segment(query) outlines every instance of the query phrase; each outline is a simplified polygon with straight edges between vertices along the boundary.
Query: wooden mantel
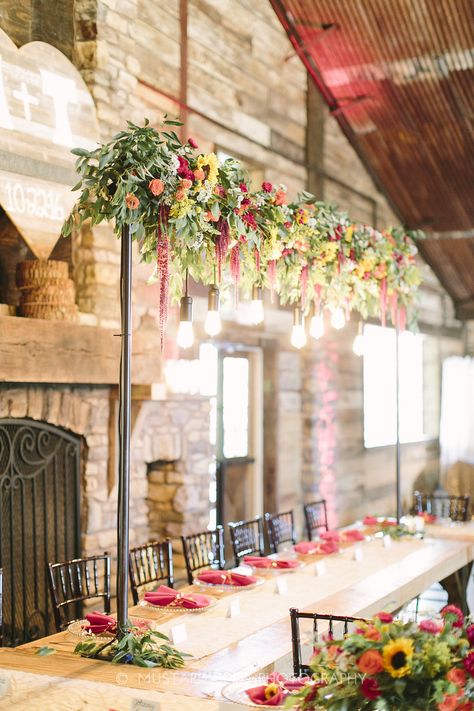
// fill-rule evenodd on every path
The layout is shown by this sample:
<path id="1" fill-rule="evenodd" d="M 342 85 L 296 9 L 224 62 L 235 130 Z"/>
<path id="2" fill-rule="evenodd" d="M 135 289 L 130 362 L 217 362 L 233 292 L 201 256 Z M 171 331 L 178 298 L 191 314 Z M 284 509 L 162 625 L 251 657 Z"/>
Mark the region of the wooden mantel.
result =
<path id="1" fill-rule="evenodd" d="M 0 382 L 22 382 L 82 384 L 100 385 L 117 384 L 119 375 L 120 338 L 115 335 L 116 331 L 92 326 L 78 325 L 72 323 L 4 316 L 0 318 Z M 141 384 L 161 381 L 161 359 L 157 357 L 156 350 L 136 353 L 132 368 L 132 379 L 134 383 Z M 142 345 L 143 339 L 137 337 L 137 348 Z"/>

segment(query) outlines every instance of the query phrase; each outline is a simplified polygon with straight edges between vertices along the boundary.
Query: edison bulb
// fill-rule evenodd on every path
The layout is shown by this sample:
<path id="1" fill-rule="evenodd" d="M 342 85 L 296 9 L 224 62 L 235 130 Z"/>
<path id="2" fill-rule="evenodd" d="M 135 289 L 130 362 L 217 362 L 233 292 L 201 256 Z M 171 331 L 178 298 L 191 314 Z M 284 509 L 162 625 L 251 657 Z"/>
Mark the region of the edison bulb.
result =
<path id="1" fill-rule="evenodd" d="M 264 314 L 263 301 L 260 299 L 252 299 L 250 307 L 250 316 L 253 324 L 257 325 L 264 321 Z"/>
<path id="2" fill-rule="evenodd" d="M 292 327 L 291 338 L 291 343 L 295 348 L 300 349 L 306 344 L 306 334 L 304 326 L 300 324 L 296 324 Z"/>
<path id="3" fill-rule="evenodd" d="M 354 340 L 353 344 L 352 349 L 355 355 L 360 356 L 362 356 L 364 352 L 364 336 L 361 334 L 357 334 Z"/>
<path id="4" fill-rule="evenodd" d="M 177 343 L 181 348 L 186 349 L 192 346 L 194 342 L 194 336 L 193 325 L 192 321 L 180 321 L 177 336 Z"/>
<path id="5" fill-rule="evenodd" d="M 339 307 L 334 310 L 331 317 L 331 326 L 337 330 L 341 330 L 344 326 L 346 321 L 343 309 Z"/>
<path id="6" fill-rule="evenodd" d="M 207 334 L 212 337 L 216 336 L 221 330 L 221 320 L 219 312 L 215 310 L 208 310 L 205 321 L 204 328 Z"/>
<path id="7" fill-rule="evenodd" d="M 310 324 L 310 333 L 313 338 L 317 339 L 321 338 L 324 334 L 324 320 L 322 314 L 312 316 Z"/>

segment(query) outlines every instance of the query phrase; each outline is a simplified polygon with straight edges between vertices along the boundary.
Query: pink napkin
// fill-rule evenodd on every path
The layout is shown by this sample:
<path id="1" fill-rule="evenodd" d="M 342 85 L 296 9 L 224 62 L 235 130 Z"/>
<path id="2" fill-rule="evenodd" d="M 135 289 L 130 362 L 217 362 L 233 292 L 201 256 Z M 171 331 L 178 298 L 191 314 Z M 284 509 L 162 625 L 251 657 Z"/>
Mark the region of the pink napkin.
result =
<path id="1" fill-rule="evenodd" d="M 360 530 L 356 529 L 351 529 L 353 530 L 348 530 L 343 532 L 343 539 L 347 541 L 361 541 L 365 540 L 365 536 L 364 535 Z"/>
<path id="2" fill-rule="evenodd" d="M 176 591 L 171 588 L 161 585 L 156 592 L 145 592 L 144 599 L 150 604 L 164 607 L 168 606 L 173 607 L 180 607 L 188 609 L 200 608 L 207 607 L 210 602 L 209 598 L 203 595 L 195 594 L 183 594 Z"/>
<path id="3" fill-rule="evenodd" d="M 262 568 L 269 569 L 267 568 L 283 569 L 299 567 L 301 563 L 297 560 L 272 559 L 267 557 L 249 556 L 244 556 L 244 563 L 256 568 Z"/>
<path id="4" fill-rule="evenodd" d="M 299 553 L 304 554 L 315 554 L 319 555 L 326 554 L 330 554 L 338 552 L 339 548 L 337 542 L 332 540 L 329 540 L 322 543 L 304 541 L 299 543 L 294 546 L 294 550 Z"/>
<path id="5" fill-rule="evenodd" d="M 339 547 L 337 542 L 329 540 L 329 541 L 324 542 L 319 545 L 319 552 L 323 554 L 331 554 L 339 552 Z"/>
<path id="6" fill-rule="evenodd" d="M 216 585 L 232 585 L 237 587 L 250 585 L 257 582 L 257 578 L 250 575 L 245 575 L 229 571 L 218 571 L 210 570 L 208 571 L 204 571 L 198 574 L 198 579 L 204 582 Z"/>
<path id="7" fill-rule="evenodd" d="M 368 515 L 370 516 L 364 516 L 363 523 L 365 525 L 376 525 L 378 524 L 378 520 L 376 517 Z"/>
<path id="8" fill-rule="evenodd" d="M 299 543 L 294 546 L 294 550 L 299 553 L 304 554 L 317 554 L 319 551 L 319 544 L 316 542 L 304 541 Z"/>
<path id="9" fill-rule="evenodd" d="M 339 531 L 325 531 L 320 534 L 320 538 L 323 540 L 327 540 L 338 541 L 340 540 L 340 535 Z"/>
<path id="10" fill-rule="evenodd" d="M 273 707 L 283 705 L 287 696 L 290 692 L 298 690 L 305 686 L 310 680 L 306 677 L 299 679 L 288 679 L 279 673 L 275 672 L 269 675 L 266 685 L 263 685 L 246 690 L 246 694 L 254 704 L 264 706 Z"/>
<path id="11" fill-rule="evenodd" d="M 115 618 L 100 612 L 87 613 L 85 619 L 89 622 L 88 626 L 84 625 L 84 628 L 92 634 L 102 634 L 106 632 L 115 633 L 117 626 L 117 622 Z"/>

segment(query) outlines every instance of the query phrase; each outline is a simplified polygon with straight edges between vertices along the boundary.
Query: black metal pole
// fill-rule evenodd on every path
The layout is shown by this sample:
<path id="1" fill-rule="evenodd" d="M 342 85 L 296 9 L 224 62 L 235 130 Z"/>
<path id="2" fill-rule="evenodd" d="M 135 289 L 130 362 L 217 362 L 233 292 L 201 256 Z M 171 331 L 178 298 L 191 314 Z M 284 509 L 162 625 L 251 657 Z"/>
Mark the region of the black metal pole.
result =
<path id="1" fill-rule="evenodd" d="M 400 434 L 400 389 L 399 376 L 399 328 L 398 317 L 397 315 L 396 332 L 396 513 L 397 523 L 399 523 L 402 515 L 401 488 L 401 457 Z"/>
<path id="2" fill-rule="evenodd" d="M 131 300 L 132 266 L 131 237 L 130 226 L 124 226 L 122 230 L 121 243 L 121 277 L 120 284 L 121 306 L 121 350 L 119 396 L 119 451 L 118 484 L 117 533 L 117 617 L 119 636 L 125 627 L 128 617 L 128 578 L 129 556 L 129 510 L 130 464 L 131 412 Z"/>

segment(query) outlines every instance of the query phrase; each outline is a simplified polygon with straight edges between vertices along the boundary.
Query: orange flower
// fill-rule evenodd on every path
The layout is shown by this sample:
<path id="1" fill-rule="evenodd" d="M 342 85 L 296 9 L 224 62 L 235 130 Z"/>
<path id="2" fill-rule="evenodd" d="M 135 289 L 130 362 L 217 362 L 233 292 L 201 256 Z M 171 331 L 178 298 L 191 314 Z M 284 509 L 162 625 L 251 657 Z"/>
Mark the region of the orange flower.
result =
<path id="1" fill-rule="evenodd" d="M 158 196 L 163 192 L 164 188 L 164 183 L 159 179 L 157 178 L 150 181 L 148 187 L 151 192 L 154 196 Z"/>
<path id="2" fill-rule="evenodd" d="M 463 687 L 466 682 L 466 673 L 464 669 L 460 668 L 453 668 L 448 671 L 446 676 L 447 680 L 455 684 L 455 685 Z"/>
<path id="3" fill-rule="evenodd" d="M 139 199 L 135 195 L 131 193 L 127 193 L 125 199 L 126 204 L 129 209 L 133 210 L 137 208 L 139 208 L 138 207 L 140 203 Z"/>
<path id="4" fill-rule="evenodd" d="M 378 651 L 374 650 L 367 650 L 361 655 L 357 661 L 357 667 L 361 672 L 369 675 L 373 675 L 381 672 L 384 668 L 383 663 L 383 659 L 381 655 Z"/>
<path id="5" fill-rule="evenodd" d="M 366 630 L 364 636 L 367 640 L 368 639 L 376 641 L 380 641 L 381 637 L 381 634 L 379 630 L 372 626 L 369 626 Z"/>
<path id="6" fill-rule="evenodd" d="M 194 176 L 196 180 L 204 180 L 205 176 L 203 169 L 199 168 L 194 171 Z"/>
<path id="7" fill-rule="evenodd" d="M 178 189 L 175 195 L 175 199 L 178 201 L 181 201 L 185 199 L 186 195 L 185 191 L 181 188 L 179 189 Z"/>
<path id="8" fill-rule="evenodd" d="M 213 215 L 214 214 L 210 211 L 207 211 L 204 216 L 204 220 L 207 222 L 217 222 L 220 218 L 220 213 L 217 217 Z"/>
<path id="9" fill-rule="evenodd" d="M 180 181 L 180 185 L 182 189 L 187 189 L 191 188 L 192 184 L 192 181 L 188 179 L 183 179 Z"/>
<path id="10" fill-rule="evenodd" d="M 282 205 L 286 203 L 286 192 L 280 189 L 277 189 L 277 190 L 274 197 L 274 201 L 276 205 Z"/>

